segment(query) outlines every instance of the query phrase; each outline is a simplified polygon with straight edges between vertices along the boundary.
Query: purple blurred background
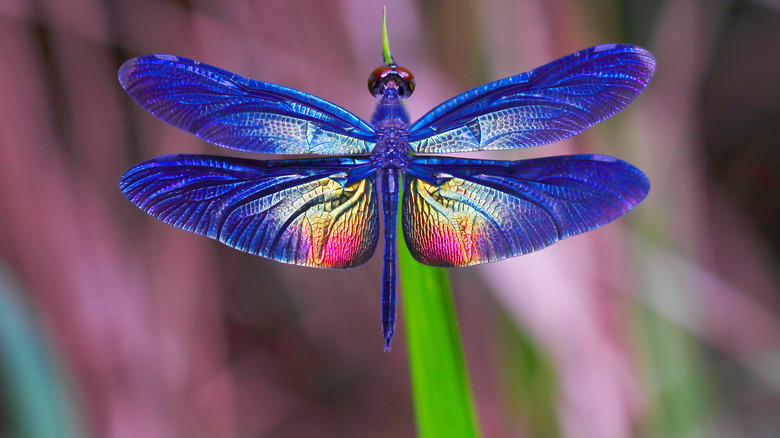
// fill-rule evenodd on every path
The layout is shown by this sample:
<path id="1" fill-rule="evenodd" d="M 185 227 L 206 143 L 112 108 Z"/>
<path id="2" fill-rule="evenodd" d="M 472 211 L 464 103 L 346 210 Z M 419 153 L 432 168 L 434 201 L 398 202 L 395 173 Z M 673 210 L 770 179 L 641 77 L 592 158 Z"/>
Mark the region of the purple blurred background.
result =
<path id="1" fill-rule="evenodd" d="M 413 120 L 446 99 L 485 82 L 526 71 L 574 51 L 606 42 L 630 42 L 654 51 L 659 68 L 647 91 L 624 112 L 577 138 L 548 147 L 479 155 L 508 160 L 566 153 L 607 153 L 630 162 L 646 172 L 653 185 L 648 200 L 614 224 L 530 255 L 482 267 L 450 270 L 481 427 L 485 437 L 774 437 L 780 432 L 780 316 L 778 277 L 780 185 L 780 2 L 771 0 L 608 1 L 594 0 L 302 1 L 0 0 L 0 262 L 21 285 L 59 368 L 75 430 L 92 437 L 390 437 L 415 435 L 402 323 L 391 354 L 383 354 L 379 322 L 380 256 L 352 271 L 326 271 L 290 266 L 245 254 L 154 220 L 129 203 L 117 189 L 119 176 L 136 162 L 167 153 L 241 154 L 208 144 L 145 113 L 120 88 L 115 73 L 123 61 L 142 54 L 167 53 L 196 59 L 242 75 L 314 93 L 368 119 L 374 103 L 365 86 L 368 73 L 381 62 L 381 7 L 387 4 L 390 44 L 397 60 L 416 74 L 418 89 L 407 105 Z M 520 339 L 555 371 L 541 389 L 527 359 L 518 359 Z M 537 406 L 553 405 L 552 432 L 544 432 Z M 0 425 L 8 426 L 15 400 L 5 395 Z"/>

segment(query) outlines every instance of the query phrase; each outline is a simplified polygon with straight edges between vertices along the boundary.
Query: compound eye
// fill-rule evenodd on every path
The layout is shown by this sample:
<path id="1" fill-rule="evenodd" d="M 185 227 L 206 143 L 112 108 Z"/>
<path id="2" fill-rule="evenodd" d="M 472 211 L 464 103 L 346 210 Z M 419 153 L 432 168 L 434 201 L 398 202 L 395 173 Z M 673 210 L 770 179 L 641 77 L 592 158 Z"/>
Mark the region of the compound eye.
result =
<path id="1" fill-rule="evenodd" d="M 396 66 L 395 71 L 401 78 L 403 80 L 401 85 L 399 87 L 399 97 L 404 98 L 409 97 L 413 92 L 415 88 L 415 79 L 413 74 L 407 69 L 403 67 Z"/>
<path id="2" fill-rule="evenodd" d="M 390 66 L 384 65 L 373 70 L 369 76 L 368 81 L 368 88 L 371 94 L 375 97 L 380 98 L 382 95 L 384 88 L 384 80 L 394 69 Z"/>
<path id="3" fill-rule="evenodd" d="M 367 85 L 369 90 L 374 97 L 381 98 L 383 93 L 388 84 L 392 83 L 392 86 L 398 90 L 399 97 L 403 99 L 410 96 L 413 91 L 415 86 L 415 82 L 413 74 L 406 68 L 395 65 L 384 65 L 375 69 L 369 76 Z"/>

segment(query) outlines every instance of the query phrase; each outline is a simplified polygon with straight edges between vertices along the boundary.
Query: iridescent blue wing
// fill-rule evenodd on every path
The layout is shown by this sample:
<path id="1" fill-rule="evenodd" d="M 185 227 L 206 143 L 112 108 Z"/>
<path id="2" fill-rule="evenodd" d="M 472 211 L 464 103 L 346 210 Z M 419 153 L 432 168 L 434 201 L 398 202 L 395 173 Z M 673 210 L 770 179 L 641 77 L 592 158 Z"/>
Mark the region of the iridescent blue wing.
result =
<path id="1" fill-rule="evenodd" d="M 171 225 L 218 240 L 237 249 L 283 262 L 307 266 L 331 268 L 348 268 L 363 264 L 373 254 L 378 238 L 378 210 L 373 181 L 366 177 L 367 160 L 336 158 L 309 160 L 262 161 L 200 155 L 171 155 L 148 160 L 130 169 L 121 179 L 120 189 L 129 200 L 151 215 Z"/>
<path id="2" fill-rule="evenodd" d="M 625 107 L 645 88 L 655 69 L 655 60 L 651 53 L 642 48 L 629 45 L 614 44 L 594 47 L 566 56 L 529 72 L 487 84 L 464 93 L 436 107 L 413 125 L 410 130 L 410 140 L 413 150 L 420 153 L 440 153 L 521 148 L 546 144 L 566 139 L 613 115 Z"/>
<path id="3" fill-rule="evenodd" d="M 200 62 L 169 55 L 150 55 L 132 59 L 123 64 L 118 73 L 120 83 L 134 100 L 158 118 L 220 146 L 259 153 L 351 155 L 369 153 L 374 144 L 374 129 L 358 117 L 338 106 L 312 95 L 277 85 L 245 78 Z"/>
<path id="4" fill-rule="evenodd" d="M 415 259 L 424 264 L 443 267 L 466 266 L 495 261 L 536 251 L 562 239 L 602 226 L 626 213 L 646 196 L 650 187 L 647 178 L 636 168 L 615 158 L 596 155 L 572 155 L 517 161 L 489 161 L 449 158 L 415 157 L 406 178 L 402 209 L 403 232 L 409 249 Z"/>

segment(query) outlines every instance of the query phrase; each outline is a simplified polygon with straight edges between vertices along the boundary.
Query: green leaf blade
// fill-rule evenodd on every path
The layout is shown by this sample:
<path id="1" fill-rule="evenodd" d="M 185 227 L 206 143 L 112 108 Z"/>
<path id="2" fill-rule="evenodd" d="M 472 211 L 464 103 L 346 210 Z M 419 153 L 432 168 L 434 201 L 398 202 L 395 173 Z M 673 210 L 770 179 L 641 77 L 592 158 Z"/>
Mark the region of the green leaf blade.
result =
<path id="1" fill-rule="evenodd" d="M 447 276 L 445 269 L 424 266 L 413 259 L 402 239 L 399 239 L 399 269 L 403 293 L 402 300 L 408 343 L 412 391 L 418 435 L 425 438 L 440 437 L 479 437 L 478 426 L 458 325 Z"/>

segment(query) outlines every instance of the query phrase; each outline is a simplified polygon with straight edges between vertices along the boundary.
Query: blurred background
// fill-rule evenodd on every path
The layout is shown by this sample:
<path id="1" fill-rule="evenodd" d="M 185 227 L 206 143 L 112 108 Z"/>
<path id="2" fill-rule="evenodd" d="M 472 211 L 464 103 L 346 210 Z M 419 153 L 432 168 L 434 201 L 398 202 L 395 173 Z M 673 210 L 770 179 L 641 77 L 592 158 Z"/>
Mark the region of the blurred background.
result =
<path id="1" fill-rule="evenodd" d="M 649 197 L 628 215 L 607 226 L 530 255 L 480 267 L 449 270 L 481 427 L 484 437 L 780 437 L 780 304 L 779 299 L 780 209 L 780 3 L 776 0 L 374 0 L 306 1 L 0 0 L 0 436 L 14 437 L 402 437 L 415 435 L 402 314 L 392 354 L 383 354 L 379 314 L 381 256 L 352 271 L 328 271 L 290 266 L 245 254 L 155 220 L 128 202 L 117 188 L 119 176 L 136 162 L 169 153 L 242 154 L 215 147 L 153 118 L 131 100 L 119 86 L 115 73 L 123 61 L 142 54 L 167 53 L 197 59 L 239 74 L 314 93 L 369 119 L 374 103 L 365 86 L 368 73 L 381 63 L 381 7 L 387 4 L 390 41 L 396 60 L 416 73 L 417 91 L 407 104 L 413 120 L 442 101 L 485 82 L 526 71 L 574 51 L 608 42 L 629 42 L 649 48 L 658 58 L 657 72 L 647 91 L 622 113 L 574 139 L 547 147 L 478 155 L 506 160 L 570 153 L 604 153 L 629 161 L 644 171 L 653 183 Z"/>

